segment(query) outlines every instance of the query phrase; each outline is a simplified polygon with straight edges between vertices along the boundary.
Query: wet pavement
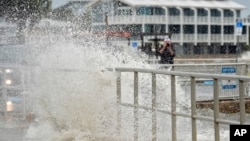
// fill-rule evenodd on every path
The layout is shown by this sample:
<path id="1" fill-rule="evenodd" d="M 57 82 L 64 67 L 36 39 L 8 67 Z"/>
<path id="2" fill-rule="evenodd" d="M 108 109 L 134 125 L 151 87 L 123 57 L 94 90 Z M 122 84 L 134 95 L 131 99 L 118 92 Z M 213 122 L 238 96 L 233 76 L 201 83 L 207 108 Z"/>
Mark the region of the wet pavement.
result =
<path id="1" fill-rule="evenodd" d="M 28 126 L 27 126 L 28 124 L 23 118 L 10 116 L 3 116 L 1 113 L 0 116 L 0 141 L 24 141 L 24 137 Z"/>

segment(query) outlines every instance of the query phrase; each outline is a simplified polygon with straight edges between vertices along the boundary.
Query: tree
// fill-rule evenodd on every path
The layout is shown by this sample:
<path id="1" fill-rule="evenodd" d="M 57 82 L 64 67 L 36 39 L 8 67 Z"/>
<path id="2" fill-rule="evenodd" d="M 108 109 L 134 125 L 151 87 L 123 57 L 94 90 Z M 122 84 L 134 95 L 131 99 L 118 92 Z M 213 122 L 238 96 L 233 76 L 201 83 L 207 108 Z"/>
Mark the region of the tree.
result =
<path id="1" fill-rule="evenodd" d="M 4 17 L 7 21 L 13 22 L 17 24 L 17 29 L 18 29 L 17 34 L 17 38 L 18 38 L 20 43 L 24 43 L 25 41 L 25 39 L 24 32 L 26 28 L 26 24 L 28 20 L 30 21 L 29 28 L 32 29 L 35 24 L 39 22 L 41 18 L 45 16 L 45 17 L 49 15 L 49 13 L 51 10 L 51 0 L 1 0 L 0 3 L 0 17 Z"/>

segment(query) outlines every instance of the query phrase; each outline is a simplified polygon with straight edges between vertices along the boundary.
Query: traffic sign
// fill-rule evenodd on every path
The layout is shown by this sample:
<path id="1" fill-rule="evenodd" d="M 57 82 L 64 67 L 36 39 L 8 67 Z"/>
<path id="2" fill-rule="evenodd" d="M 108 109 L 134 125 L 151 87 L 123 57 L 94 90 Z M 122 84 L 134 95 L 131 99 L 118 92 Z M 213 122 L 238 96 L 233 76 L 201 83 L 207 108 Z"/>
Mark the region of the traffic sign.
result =
<path id="1" fill-rule="evenodd" d="M 137 48 L 138 46 L 137 42 L 132 42 L 132 46 L 133 48 Z"/>
<path id="2" fill-rule="evenodd" d="M 237 36 L 241 36 L 242 34 L 243 25 L 242 22 L 236 22 L 236 28 L 235 35 Z"/>
<path id="3" fill-rule="evenodd" d="M 234 67 L 226 67 L 222 68 L 222 73 L 236 73 L 236 68 Z"/>
<path id="4" fill-rule="evenodd" d="M 237 84 L 235 80 L 222 80 L 222 89 L 236 89 L 237 88 Z M 224 74 L 231 75 L 235 75 L 237 70 L 236 71 L 236 67 L 232 67 L 228 66 L 230 67 L 223 67 L 221 70 L 222 73 Z"/>
<path id="5" fill-rule="evenodd" d="M 237 28 L 242 28 L 243 26 L 242 22 L 237 22 L 236 25 Z"/>

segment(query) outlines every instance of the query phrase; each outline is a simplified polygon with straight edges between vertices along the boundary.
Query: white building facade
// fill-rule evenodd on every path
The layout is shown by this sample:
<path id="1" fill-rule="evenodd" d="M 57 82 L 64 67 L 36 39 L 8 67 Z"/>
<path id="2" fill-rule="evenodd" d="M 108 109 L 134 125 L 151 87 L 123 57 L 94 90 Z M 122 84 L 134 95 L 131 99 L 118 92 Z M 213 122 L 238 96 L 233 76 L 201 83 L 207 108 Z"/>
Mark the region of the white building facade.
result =
<path id="1" fill-rule="evenodd" d="M 236 46 L 238 42 L 241 47 L 249 45 L 249 34 L 248 21 L 240 19 L 240 11 L 246 7 L 230 0 L 100 0 L 101 4 L 94 4 L 92 10 L 92 25 L 94 31 L 100 31 L 104 30 L 108 23 L 108 29 L 111 31 L 125 31 L 129 32 L 133 35 L 141 32 L 152 33 L 164 33 L 173 32 L 171 39 L 179 53 L 180 54 L 236 54 Z M 242 22 L 243 26 L 242 35 L 238 37 L 236 34 L 236 22 Z M 135 42 L 138 38 L 132 36 L 131 40 Z M 107 22 L 105 22 L 105 15 L 108 15 Z"/>

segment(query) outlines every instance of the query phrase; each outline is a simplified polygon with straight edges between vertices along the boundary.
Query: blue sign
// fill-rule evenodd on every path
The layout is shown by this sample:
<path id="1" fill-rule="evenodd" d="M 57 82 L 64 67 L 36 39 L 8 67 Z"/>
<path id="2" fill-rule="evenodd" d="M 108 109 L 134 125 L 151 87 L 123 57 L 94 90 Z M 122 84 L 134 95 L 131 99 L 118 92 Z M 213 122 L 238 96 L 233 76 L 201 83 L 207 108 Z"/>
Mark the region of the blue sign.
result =
<path id="1" fill-rule="evenodd" d="M 241 36 L 242 34 L 243 26 L 242 22 L 237 22 L 236 24 L 236 28 L 235 35 L 237 36 Z"/>
<path id="2" fill-rule="evenodd" d="M 213 80 L 206 80 L 202 83 L 204 83 L 204 85 L 213 85 L 213 83 L 214 85 Z"/>
<path id="3" fill-rule="evenodd" d="M 224 67 L 226 68 L 222 68 L 222 73 L 236 73 L 236 68 L 234 67 Z"/>
<path id="4" fill-rule="evenodd" d="M 236 81 L 232 80 L 222 80 L 222 89 L 236 89 L 237 86 L 236 83 L 237 85 Z M 227 74 L 234 74 L 235 76 L 236 72 L 236 67 L 223 67 L 222 69 L 222 73 Z"/>
<path id="5" fill-rule="evenodd" d="M 236 85 L 223 85 L 222 88 L 225 89 L 236 89 Z"/>
<path id="6" fill-rule="evenodd" d="M 237 28 L 242 28 L 243 26 L 242 22 L 237 22 L 236 25 Z"/>
<path id="7" fill-rule="evenodd" d="M 137 48 L 138 45 L 137 42 L 132 42 L 132 46 L 133 48 Z"/>

